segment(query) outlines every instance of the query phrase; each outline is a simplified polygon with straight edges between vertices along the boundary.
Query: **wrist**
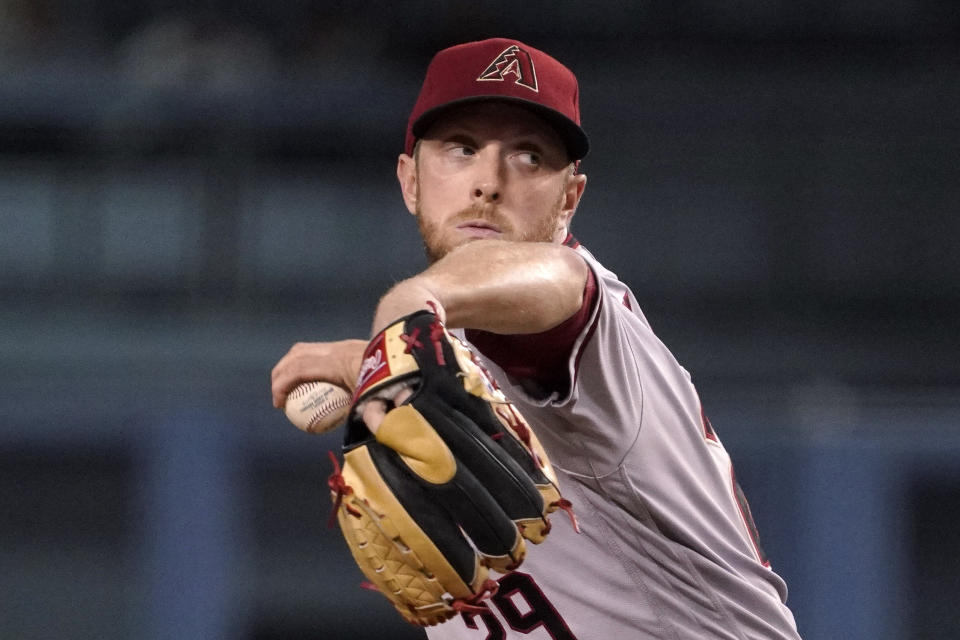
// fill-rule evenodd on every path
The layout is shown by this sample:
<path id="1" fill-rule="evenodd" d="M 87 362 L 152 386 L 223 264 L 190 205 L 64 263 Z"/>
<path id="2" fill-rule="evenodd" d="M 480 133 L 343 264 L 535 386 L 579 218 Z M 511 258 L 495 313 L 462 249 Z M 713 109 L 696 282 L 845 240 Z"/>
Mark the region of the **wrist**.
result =
<path id="1" fill-rule="evenodd" d="M 375 336 L 386 327 L 398 319 L 421 310 L 427 310 L 435 313 L 441 322 L 445 321 L 445 311 L 437 296 L 422 278 L 415 277 L 404 281 L 396 285 L 380 300 L 375 314 L 371 335 Z"/>
<path id="2" fill-rule="evenodd" d="M 342 365 L 341 374 L 341 385 L 352 393 L 355 389 L 357 377 L 362 363 L 364 351 L 368 341 L 357 339 L 343 341 L 344 349 L 345 349 L 343 358 L 341 360 Z"/>

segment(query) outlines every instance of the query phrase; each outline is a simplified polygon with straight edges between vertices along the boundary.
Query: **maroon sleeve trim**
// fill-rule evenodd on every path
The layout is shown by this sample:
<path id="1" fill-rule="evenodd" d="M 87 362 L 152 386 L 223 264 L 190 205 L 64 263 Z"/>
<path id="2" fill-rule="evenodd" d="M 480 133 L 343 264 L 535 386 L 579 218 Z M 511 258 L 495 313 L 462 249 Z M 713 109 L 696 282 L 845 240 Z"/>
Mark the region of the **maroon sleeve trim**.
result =
<path id="1" fill-rule="evenodd" d="M 588 268 L 588 274 L 584 289 L 583 302 L 580 309 L 561 324 L 546 331 L 534 334 L 505 335 L 471 329 L 465 329 L 465 336 L 482 354 L 494 362 L 513 379 L 533 382 L 544 392 L 558 391 L 563 395 L 569 390 L 571 382 L 568 372 L 569 359 L 579 338 L 592 316 L 592 311 L 598 297 L 598 286 L 592 270 Z"/>
<path id="2" fill-rule="evenodd" d="M 575 384 L 578 377 L 580 362 L 586 346 L 590 341 L 598 326 L 600 317 L 600 307 L 603 303 L 602 297 L 596 296 L 597 300 L 597 310 L 591 325 L 584 336 L 583 340 L 579 343 L 577 353 L 575 358 L 573 376 L 573 383 Z"/>

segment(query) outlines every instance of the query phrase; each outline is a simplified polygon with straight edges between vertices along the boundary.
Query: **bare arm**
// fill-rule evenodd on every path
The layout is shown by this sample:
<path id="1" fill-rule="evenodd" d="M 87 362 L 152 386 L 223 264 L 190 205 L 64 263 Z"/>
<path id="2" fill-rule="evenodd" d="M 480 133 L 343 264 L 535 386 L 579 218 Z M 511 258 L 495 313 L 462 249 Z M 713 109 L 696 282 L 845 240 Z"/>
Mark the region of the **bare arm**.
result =
<path id="1" fill-rule="evenodd" d="M 427 307 L 428 300 L 436 304 L 441 317 L 449 327 L 480 329 L 496 333 L 517 334 L 541 332 L 558 325 L 580 309 L 588 269 L 586 262 L 572 250 L 559 244 L 478 240 L 458 248 L 420 274 L 398 284 L 381 299 L 374 320 L 373 330 L 374 334 L 399 317 Z"/>
<path id="2" fill-rule="evenodd" d="M 420 274 L 398 284 L 383 297 L 377 308 L 373 330 L 374 335 L 399 317 L 428 307 L 428 301 L 433 302 L 447 325 L 453 328 L 465 327 L 507 334 L 537 333 L 557 326 L 581 308 L 588 266 L 573 250 L 558 244 L 481 240 L 462 246 Z M 298 343 L 278 362 L 272 372 L 273 406 L 282 407 L 288 393 L 300 382 L 323 379 L 353 391 L 366 340 L 346 340 L 332 343 Z"/>

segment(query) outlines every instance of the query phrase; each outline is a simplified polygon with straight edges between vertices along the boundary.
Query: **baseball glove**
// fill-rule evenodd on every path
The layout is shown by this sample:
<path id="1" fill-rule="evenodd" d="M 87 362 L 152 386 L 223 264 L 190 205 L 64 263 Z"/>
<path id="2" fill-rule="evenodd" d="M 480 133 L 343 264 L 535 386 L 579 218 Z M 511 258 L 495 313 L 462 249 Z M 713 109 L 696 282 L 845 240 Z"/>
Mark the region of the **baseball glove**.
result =
<path id="1" fill-rule="evenodd" d="M 561 507 L 572 515 L 569 503 L 560 496 L 555 475 L 543 449 L 519 412 L 502 394 L 465 344 L 447 331 L 433 312 L 421 311 L 394 322 L 370 342 L 364 355 L 343 446 L 344 460 L 342 472 L 335 458 L 330 484 L 336 517 L 353 556 L 372 586 L 385 595 L 409 623 L 433 626 L 477 605 L 496 591 L 497 583 L 489 577 L 488 568 L 504 574 L 517 567 L 525 557 L 525 539 L 540 544 L 551 530 L 548 514 Z M 363 405 L 382 398 L 388 409 L 374 436 L 362 420 Z M 413 393 L 397 407 L 391 399 L 405 386 Z"/>

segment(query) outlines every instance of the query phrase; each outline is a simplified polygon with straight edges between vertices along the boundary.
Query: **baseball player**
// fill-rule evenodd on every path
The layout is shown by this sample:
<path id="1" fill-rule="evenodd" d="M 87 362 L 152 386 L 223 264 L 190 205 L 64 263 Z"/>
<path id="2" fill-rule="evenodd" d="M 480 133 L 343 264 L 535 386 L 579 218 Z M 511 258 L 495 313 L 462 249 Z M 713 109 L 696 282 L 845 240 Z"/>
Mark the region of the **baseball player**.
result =
<path id="1" fill-rule="evenodd" d="M 500 390 L 526 420 L 550 460 L 564 501 L 551 504 L 572 504 L 578 526 L 555 513 L 544 544 L 529 545 L 520 567 L 495 576 L 497 584 L 426 631 L 429 639 L 712 639 L 763 640 L 800 637 L 786 601 L 787 588 L 765 558 L 745 499 L 735 479 L 729 457 L 705 413 L 689 375 L 654 334 L 632 291 L 575 239 L 569 228 L 587 181 L 578 164 L 588 151 L 588 140 L 580 125 L 577 79 L 566 67 L 545 53 L 516 40 L 493 39 L 453 46 L 438 53 L 431 62 L 408 124 L 405 150 L 398 158 L 397 173 L 404 202 L 418 224 L 431 266 L 387 291 L 375 311 L 373 335 L 414 314 L 428 312 L 433 323 L 466 341 Z M 367 340 L 296 344 L 275 366 L 272 383 L 273 403 L 282 408 L 287 393 L 303 380 L 326 380 L 354 391 L 363 360 L 373 360 Z M 363 403 L 356 418 L 375 434 L 402 398 Z"/>

